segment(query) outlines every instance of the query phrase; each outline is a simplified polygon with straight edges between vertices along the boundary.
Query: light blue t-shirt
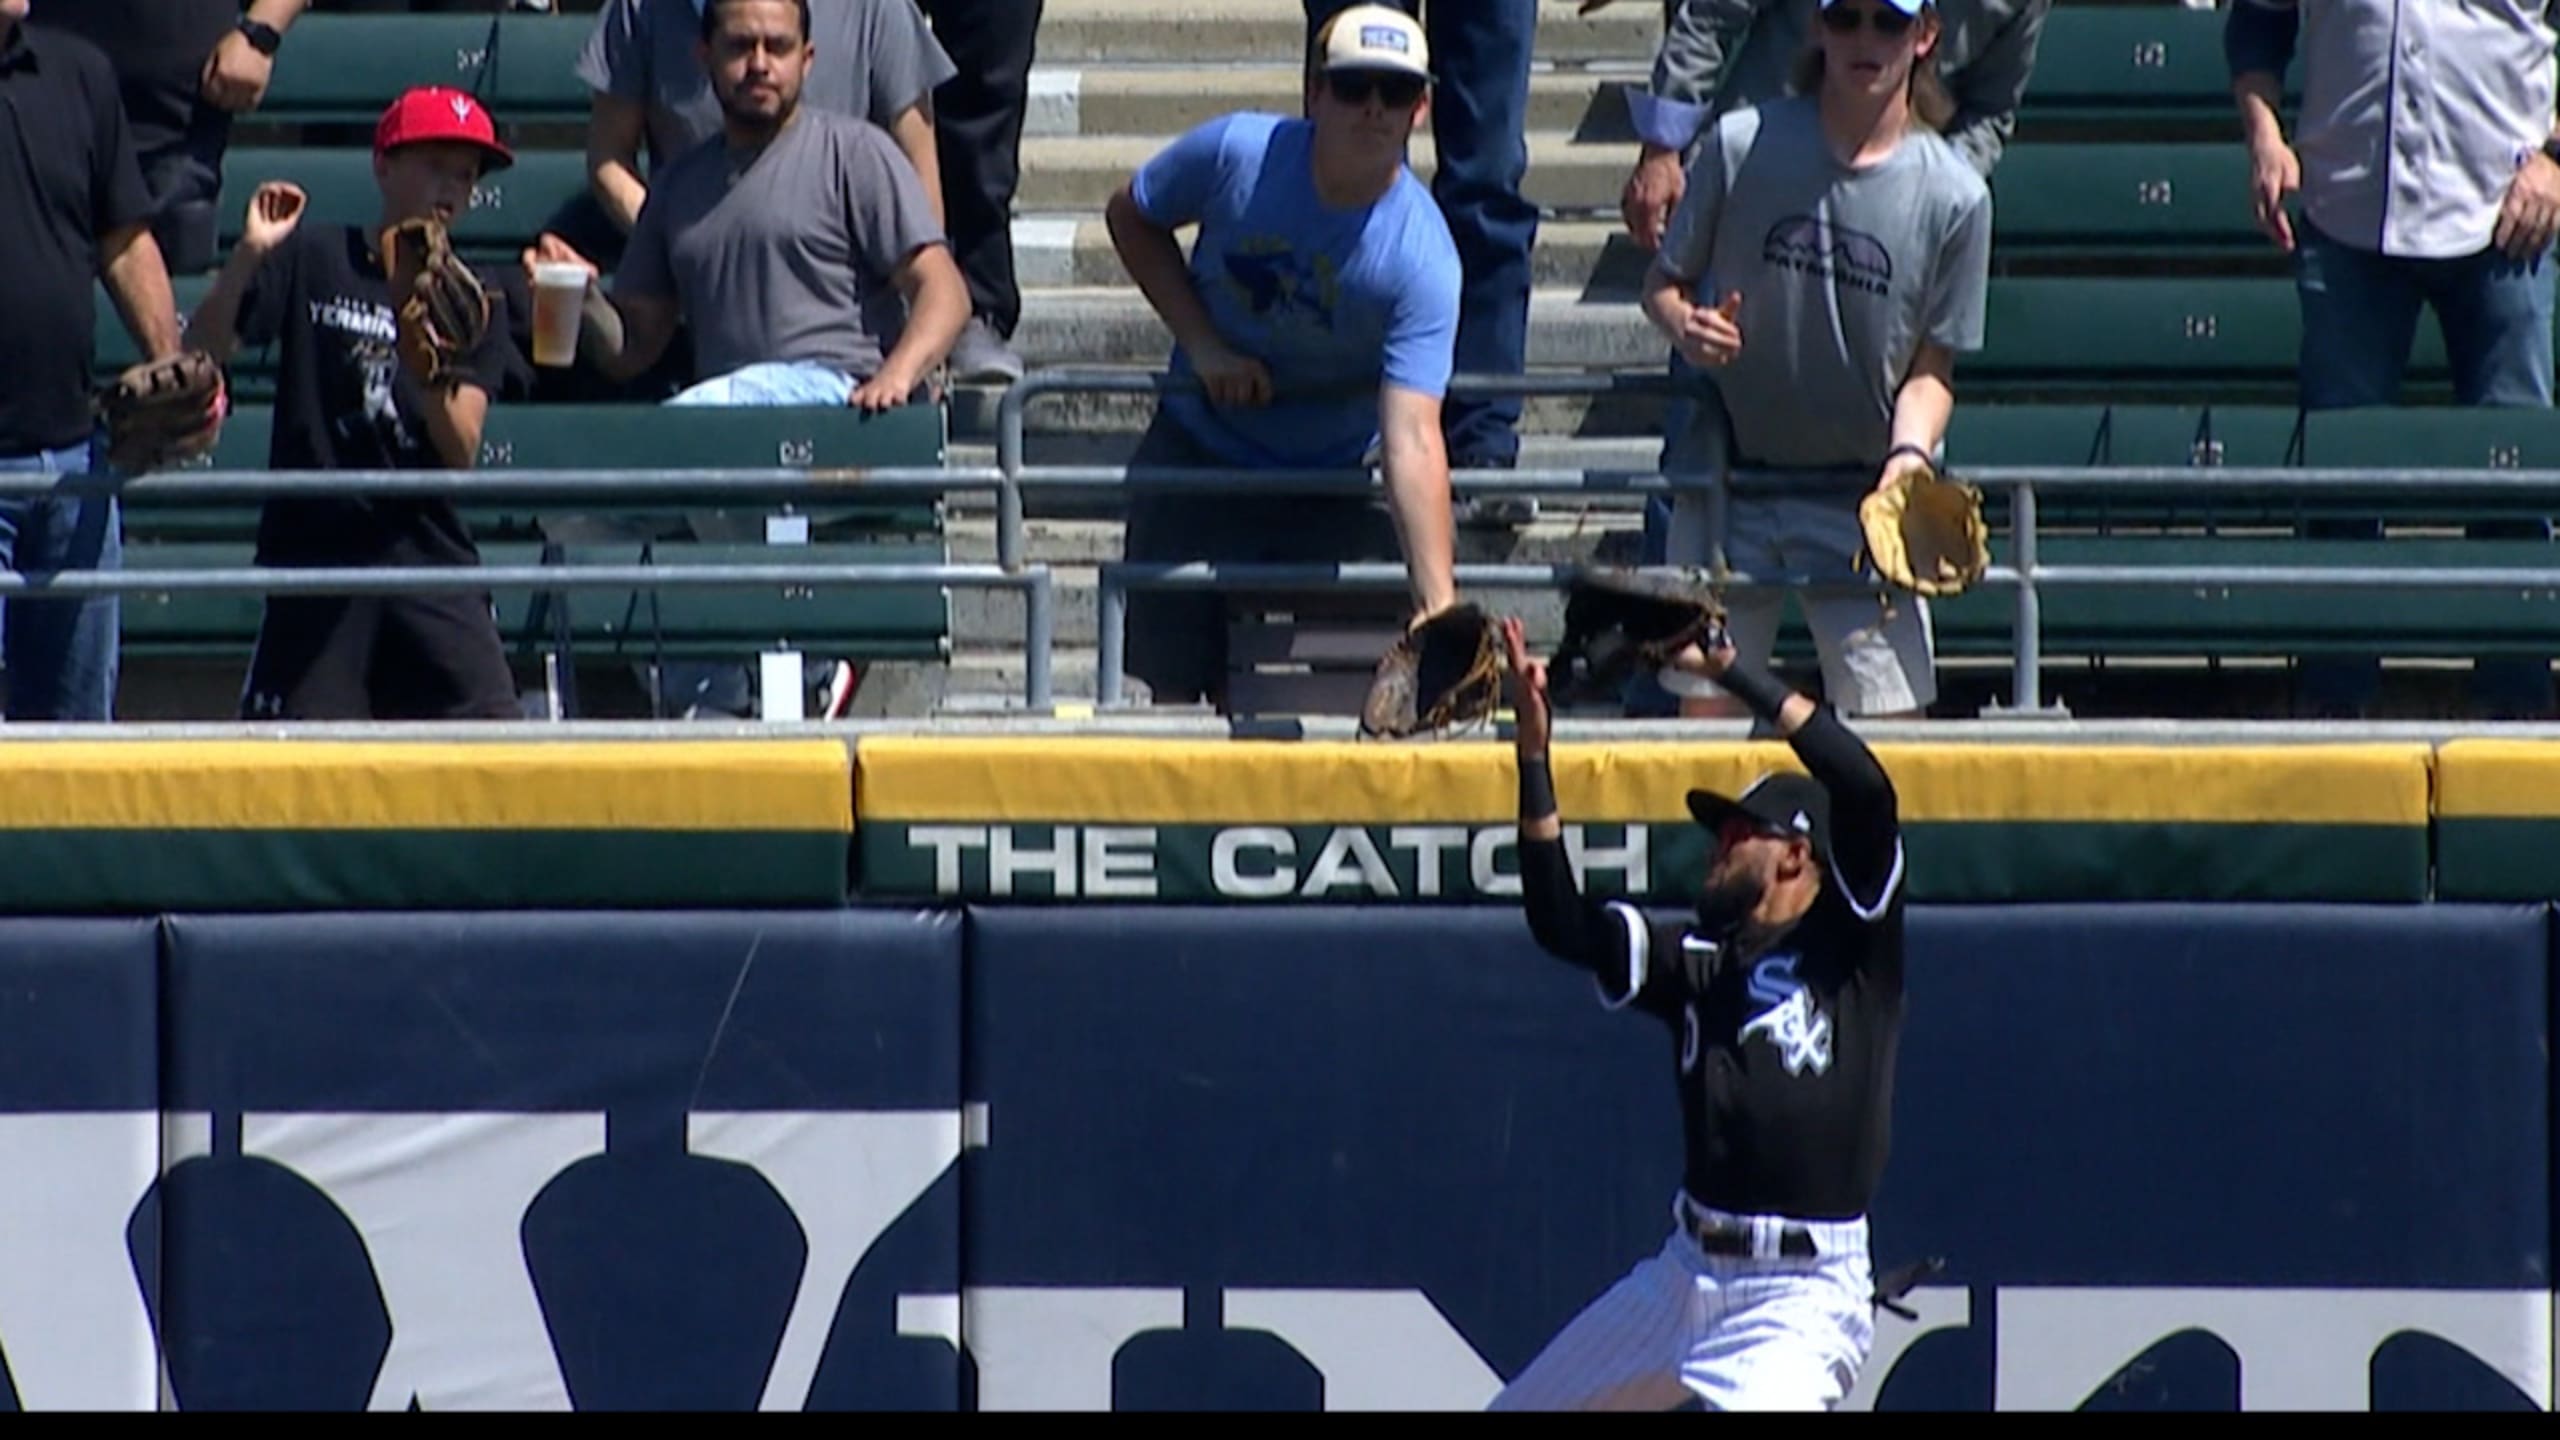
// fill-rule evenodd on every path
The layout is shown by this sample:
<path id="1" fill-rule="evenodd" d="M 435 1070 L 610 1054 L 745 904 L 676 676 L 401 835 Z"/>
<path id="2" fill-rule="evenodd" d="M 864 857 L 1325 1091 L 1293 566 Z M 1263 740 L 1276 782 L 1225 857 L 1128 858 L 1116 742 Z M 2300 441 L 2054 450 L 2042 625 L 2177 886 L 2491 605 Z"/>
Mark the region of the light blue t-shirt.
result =
<path id="1" fill-rule="evenodd" d="M 1320 204 L 1311 178 L 1309 121 L 1241 113 L 1211 121 L 1175 140 L 1136 173 L 1132 196 L 1151 221 L 1169 228 L 1198 223 L 1188 273 L 1216 329 L 1230 347 L 1264 362 L 1277 393 L 1326 388 L 1341 390 L 1341 398 L 1273 403 L 1257 409 L 1214 407 L 1197 393 L 1168 396 L 1165 407 L 1201 445 L 1238 466 L 1317 468 L 1356 464 L 1378 438 L 1377 386 L 1382 382 L 1439 398 L 1451 373 L 1461 275 L 1458 253 L 1436 202 L 1408 168 L 1374 204 L 1333 210 Z M 1177 376 L 1194 373 L 1178 344 L 1170 366 Z"/>

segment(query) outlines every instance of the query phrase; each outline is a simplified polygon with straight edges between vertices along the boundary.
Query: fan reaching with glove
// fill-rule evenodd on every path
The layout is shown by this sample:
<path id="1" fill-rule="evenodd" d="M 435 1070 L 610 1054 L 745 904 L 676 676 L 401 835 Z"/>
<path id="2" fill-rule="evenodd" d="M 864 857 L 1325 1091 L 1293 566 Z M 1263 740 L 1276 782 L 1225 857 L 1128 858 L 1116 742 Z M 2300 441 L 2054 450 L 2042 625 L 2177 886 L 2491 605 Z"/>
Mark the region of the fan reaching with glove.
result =
<path id="1" fill-rule="evenodd" d="M 1889 585 L 1918 595 L 1943 598 L 1959 595 L 1984 576 L 1989 566 L 1988 535 L 1980 490 L 1968 482 L 1944 476 L 1934 463 L 1909 450 L 1897 455 L 1901 461 L 1859 504 L 1859 521 L 1866 545 L 1860 563 Z"/>
<path id="2" fill-rule="evenodd" d="M 222 421 L 229 411 L 223 368 L 207 353 L 191 349 L 129 366 L 96 399 L 97 412 L 106 432 L 108 464 L 119 473 L 131 476 L 186 463 L 210 453 L 219 440 Z"/>

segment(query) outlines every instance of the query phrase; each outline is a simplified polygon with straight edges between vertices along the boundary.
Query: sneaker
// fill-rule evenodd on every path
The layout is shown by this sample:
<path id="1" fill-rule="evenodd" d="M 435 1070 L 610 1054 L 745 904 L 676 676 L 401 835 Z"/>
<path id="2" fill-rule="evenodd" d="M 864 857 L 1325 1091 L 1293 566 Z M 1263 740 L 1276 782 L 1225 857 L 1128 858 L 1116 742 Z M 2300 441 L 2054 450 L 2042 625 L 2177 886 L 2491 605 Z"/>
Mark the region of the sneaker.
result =
<path id="1" fill-rule="evenodd" d="M 972 316 L 956 340 L 948 358 L 952 380 L 961 383 L 1008 383 L 1021 379 L 1025 372 L 1024 361 L 982 317 Z"/>

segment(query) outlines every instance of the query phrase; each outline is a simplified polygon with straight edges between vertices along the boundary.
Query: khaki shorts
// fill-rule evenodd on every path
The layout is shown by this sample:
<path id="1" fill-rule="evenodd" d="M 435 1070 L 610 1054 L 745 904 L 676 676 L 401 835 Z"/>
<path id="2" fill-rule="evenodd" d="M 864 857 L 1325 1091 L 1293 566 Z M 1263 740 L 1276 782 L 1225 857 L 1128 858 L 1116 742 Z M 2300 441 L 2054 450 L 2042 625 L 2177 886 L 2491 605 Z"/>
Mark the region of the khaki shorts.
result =
<path id="1" fill-rule="evenodd" d="M 1828 700 L 1848 715 L 1876 715 L 1924 709 L 1936 699 L 1933 632 L 1925 598 L 1895 594 L 1892 605 L 1853 564 L 1863 544 L 1852 497 L 1784 497 L 1729 500 L 1726 557 L 1733 569 L 1757 576 L 1795 574 L 1813 585 L 1855 587 L 1854 591 L 1793 592 L 1816 646 Z M 1739 660 L 1766 667 L 1781 621 L 1786 593 L 1770 591 L 1727 596 L 1728 622 Z M 1708 557 L 1707 498 L 1682 494 L 1674 504 L 1667 555 L 1674 565 L 1705 565 Z"/>

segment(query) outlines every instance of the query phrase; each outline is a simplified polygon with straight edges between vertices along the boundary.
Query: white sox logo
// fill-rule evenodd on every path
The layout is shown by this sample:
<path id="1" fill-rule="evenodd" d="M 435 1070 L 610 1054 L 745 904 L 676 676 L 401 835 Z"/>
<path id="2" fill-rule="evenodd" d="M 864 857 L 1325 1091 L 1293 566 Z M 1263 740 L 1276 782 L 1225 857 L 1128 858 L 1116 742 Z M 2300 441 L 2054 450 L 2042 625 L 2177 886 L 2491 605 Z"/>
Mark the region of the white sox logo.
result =
<path id="1" fill-rule="evenodd" d="M 1765 1007 L 1741 1028 L 1738 1038 L 1745 1043 L 1758 1034 L 1778 1050 L 1789 1074 L 1826 1073 L 1832 1060 L 1830 1019 L 1820 1014 L 1795 971 L 1799 957 L 1792 953 L 1765 957 L 1754 966 L 1749 983 L 1750 996 Z"/>

